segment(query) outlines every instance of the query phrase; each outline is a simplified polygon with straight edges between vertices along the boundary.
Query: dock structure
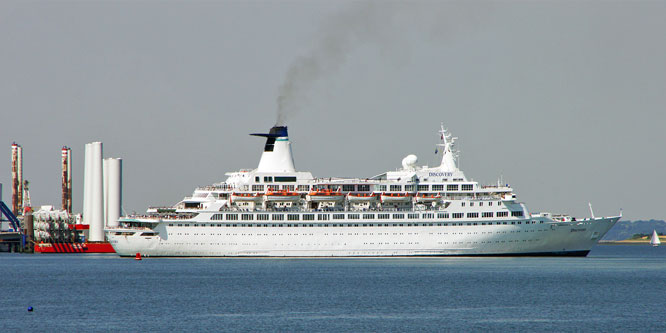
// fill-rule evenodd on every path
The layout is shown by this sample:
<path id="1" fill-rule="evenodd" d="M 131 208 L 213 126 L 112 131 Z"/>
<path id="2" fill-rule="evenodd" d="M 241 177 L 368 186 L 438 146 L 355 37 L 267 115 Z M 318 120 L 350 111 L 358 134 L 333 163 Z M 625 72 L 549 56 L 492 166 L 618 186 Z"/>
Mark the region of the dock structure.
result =
<path id="1" fill-rule="evenodd" d="M 7 230 L 0 230 L 0 249 L 7 246 L 7 250 L 11 252 L 19 252 L 25 250 L 26 238 L 21 227 L 20 221 L 18 219 L 7 206 L 3 201 L 0 201 L 0 219 L 4 216 L 9 223 L 10 228 Z"/>

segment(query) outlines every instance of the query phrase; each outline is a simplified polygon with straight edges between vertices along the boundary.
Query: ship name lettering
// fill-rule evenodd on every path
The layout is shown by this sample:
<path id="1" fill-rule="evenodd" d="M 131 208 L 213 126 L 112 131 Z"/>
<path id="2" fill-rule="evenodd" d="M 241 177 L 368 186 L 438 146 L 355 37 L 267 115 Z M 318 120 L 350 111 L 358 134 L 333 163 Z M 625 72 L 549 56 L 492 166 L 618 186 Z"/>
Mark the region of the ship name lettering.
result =
<path id="1" fill-rule="evenodd" d="M 453 173 L 451 172 L 430 172 L 429 175 L 429 177 L 449 177 L 453 176 Z"/>

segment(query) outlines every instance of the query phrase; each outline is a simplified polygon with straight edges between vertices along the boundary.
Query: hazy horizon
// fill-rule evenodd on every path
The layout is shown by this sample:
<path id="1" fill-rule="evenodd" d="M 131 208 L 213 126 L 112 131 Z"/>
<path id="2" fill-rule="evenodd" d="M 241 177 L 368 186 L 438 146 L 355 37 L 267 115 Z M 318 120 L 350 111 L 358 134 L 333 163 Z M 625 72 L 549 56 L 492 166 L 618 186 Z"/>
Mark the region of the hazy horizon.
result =
<path id="1" fill-rule="evenodd" d="M 459 139 L 462 169 L 467 177 L 486 185 L 502 177 L 532 212 L 547 211 L 589 217 L 588 202 L 592 203 L 596 215 L 617 215 L 622 208 L 626 219 L 666 219 L 666 214 L 659 209 L 666 162 L 663 146 L 666 141 L 666 2 L 533 2 L 511 1 L 465 2 L 310 2 L 306 1 L 212 2 L 2 1 L 0 7 L 1 71 L 0 98 L 4 123 L 0 136 L 0 180 L 4 202 L 11 203 L 11 143 L 15 141 L 24 148 L 24 178 L 29 180 L 33 205 L 60 205 L 60 148 L 66 144 L 73 150 L 73 211 L 82 211 L 83 153 L 86 142 L 103 141 L 105 157 L 123 157 L 123 205 L 125 212 L 143 212 L 148 206 L 173 205 L 197 187 L 225 180 L 224 172 L 257 168 L 264 140 L 247 134 L 266 131 L 278 121 L 288 125 L 297 171 L 311 171 L 315 177 L 344 176 L 364 178 L 398 168 L 404 155 L 417 154 L 420 164 L 436 165 L 440 162 L 434 153 L 440 121 Z"/>

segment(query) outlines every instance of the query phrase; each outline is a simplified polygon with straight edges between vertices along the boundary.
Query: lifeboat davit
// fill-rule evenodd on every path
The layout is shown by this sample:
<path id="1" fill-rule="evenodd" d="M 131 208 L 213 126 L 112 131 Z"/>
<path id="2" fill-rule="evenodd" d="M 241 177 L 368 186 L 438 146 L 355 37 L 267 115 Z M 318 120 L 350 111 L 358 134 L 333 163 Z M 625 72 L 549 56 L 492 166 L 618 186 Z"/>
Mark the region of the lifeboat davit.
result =
<path id="1" fill-rule="evenodd" d="M 412 200 L 411 194 L 407 193 L 382 193 L 380 197 L 382 203 L 395 203 L 408 202 Z"/>
<path id="2" fill-rule="evenodd" d="M 322 202 L 339 201 L 343 200 L 344 196 L 340 191 L 333 191 L 329 189 L 319 189 L 321 190 L 311 191 L 307 196 L 307 200 L 315 202 Z"/>
<path id="3" fill-rule="evenodd" d="M 296 192 L 292 192 L 287 190 L 276 190 L 274 191 L 268 191 L 265 195 L 266 200 L 274 202 L 294 202 L 300 200 L 300 194 Z"/>
<path id="4" fill-rule="evenodd" d="M 377 199 L 377 195 L 373 193 L 349 193 L 347 196 L 348 201 L 353 202 L 369 202 L 374 201 Z"/>
<path id="5" fill-rule="evenodd" d="M 232 202 L 260 202 L 263 198 L 263 193 L 232 193 L 231 198 Z"/>
<path id="6" fill-rule="evenodd" d="M 415 196 L 415 201 L 418 203 L 426 203 L 439 202 L 441 199 L 441 195 L 437 194 L 422 194 L 420 193 Z"/>

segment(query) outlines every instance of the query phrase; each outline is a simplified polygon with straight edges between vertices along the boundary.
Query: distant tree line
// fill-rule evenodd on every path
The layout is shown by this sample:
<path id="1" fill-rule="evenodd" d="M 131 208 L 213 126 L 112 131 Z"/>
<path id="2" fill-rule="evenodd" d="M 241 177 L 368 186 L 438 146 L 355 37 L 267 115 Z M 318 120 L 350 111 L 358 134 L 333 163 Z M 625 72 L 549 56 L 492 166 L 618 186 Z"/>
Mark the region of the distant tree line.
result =
<path id="1" fill-rule="evenodd" d="M 603 240 L 615 240 L 638 239 L 647 236 L 651 236 L 655 229 L 660 236 L 666 234 L 666 221 L 660 220 L 638 220 L 636 221 L 619 221 L 603 238 Z"/>

